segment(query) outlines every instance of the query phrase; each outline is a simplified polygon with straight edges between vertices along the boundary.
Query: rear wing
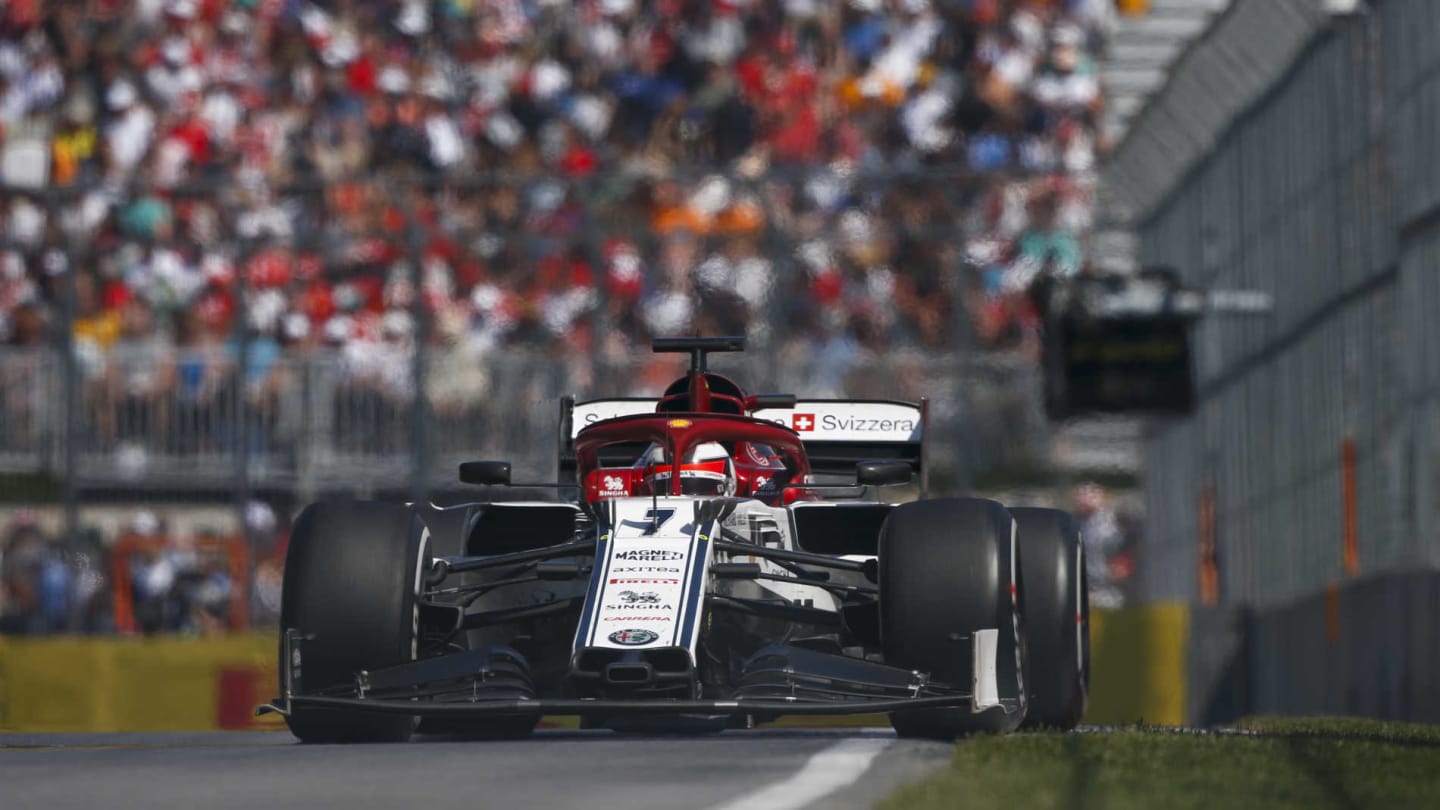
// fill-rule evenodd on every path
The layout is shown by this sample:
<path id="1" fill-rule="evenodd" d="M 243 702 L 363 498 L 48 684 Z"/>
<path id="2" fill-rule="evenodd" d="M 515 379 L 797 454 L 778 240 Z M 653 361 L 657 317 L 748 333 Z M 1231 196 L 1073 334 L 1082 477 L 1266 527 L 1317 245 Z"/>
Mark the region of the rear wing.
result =
<path id="1" fill-rule="evenodd" d="M 925 398 L 918 403 L 883 400 L 814 399 L 797 401 L 794 408 L 760 408 L 750 413 L 753 417 L 773 422 L 795 431 L 803 444 L 813 471 L 820 474 L 851 475 L 859 461 L 870 459 L 894 459 L 908 461 L 916 472 L 923 491 L 928 491 L 924 444 L 928 407 Z M 575 402 L 572 396 L 561 399 L 559 463 L 560 480 L 567 480 L 577 472 L 573 441 L 586 426 L 616 417 L 655 412 L 658 400 L 651 398 L 620 398 Z M 636 456 L 645 449 L 641 446 L 633 449 Z"/>
<path id="2" fill-rule="evenodd" d="M 801 438 L 814 473 L 852 475 L 859 461 L 870 459 L 896 459 L 908 461 L 924 484 L 925 472 L 924 436 L 928 403 L 922 399 L 919 403 L 879 400 L 824 400 L 799 400 L 793 409 L 758 409 L 751 415 L 792 428 Z"/>

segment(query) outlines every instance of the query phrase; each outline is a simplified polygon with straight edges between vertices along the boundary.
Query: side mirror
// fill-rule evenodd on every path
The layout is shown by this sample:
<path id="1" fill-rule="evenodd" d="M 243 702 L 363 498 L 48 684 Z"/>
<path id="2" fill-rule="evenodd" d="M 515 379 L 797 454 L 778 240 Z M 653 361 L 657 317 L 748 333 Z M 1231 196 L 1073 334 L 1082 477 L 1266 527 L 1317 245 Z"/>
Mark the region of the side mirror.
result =
<path id="1" fill-rule="evenodd" d="M 796 407 L 797 397 L 793 394 L 758 394 L 748 396 L 744 403 L 746 411 L 754 411 L 764 409 L 792 409 Z"/>
<path id="2" fill-rule="evenodd" d="M 913 472 L 909 462 L 901 460 L 866 460 L 857 463 L 856 479 L 858 484 L 877 486 L 903 484 L 908 483 L 912 480 Z"/>
<path id="3" fill-rule="evenodd" d="M 459 478 L 462 483 L 480 485 L 509 485 L 511 480 L 511 463 L 507 461 L 470 461 L 459 464 Z"/>

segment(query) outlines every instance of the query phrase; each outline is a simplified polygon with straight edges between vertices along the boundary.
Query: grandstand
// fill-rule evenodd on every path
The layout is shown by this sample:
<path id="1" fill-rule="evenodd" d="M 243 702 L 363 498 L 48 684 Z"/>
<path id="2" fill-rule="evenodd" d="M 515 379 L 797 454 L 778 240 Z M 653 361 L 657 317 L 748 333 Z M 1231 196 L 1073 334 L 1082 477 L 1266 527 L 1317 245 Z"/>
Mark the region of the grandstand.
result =
<path id="1" fill-rule="evenodd" d="M 69 503 L 7 518 L 29 545 L 37 527 L 59 538 L 72 568 L 96 562 L 140 519 L 127 505 L 162 498 L 232 508 L 226 527 L 199 526 L 189 506 L 174 525 L 240 537 L 256 496 L 278 508 L 280 532 L 294 503 L 322 494 L 384 492 L 420 496 L 443 488 L 457 458 L 509 454 L 521 469 L 549 474 L 556 396 L 643 393 L 671 376 L 639 352 L 655 334 L 744 333 L 761 360 L 748 377 L 810 395 L 931 396 L 938 436 L 971 437 L 965 457 L 948 461 L 955 486 L 992 467 L 1045 466 L 1053 454 L 1038 399 L 1039 319 L 1026 291 L 1035 277 L 1084 273 L 1095 205 L 1105 99 L 1099 70 L 1114 9 L 1102 0 L 918 0 L 647 2 L 641 0 L 376 2 L 62 1 L 4 3 L 0 27 L 0 476 Z M 85 523 L 102 528 L 94 545 L 80 539 Z"/>
<path id="2" fill-rule="evenodd" d="M 1101 3 L 737 3 L 233 4 L 177 2 L 50 5 L 9 5 L 0 68 L 9 78 L 3 111 L 6 188 L 0 335 L 7 347 L 1 455 L 12 469 L 43 463 L 61 431 L 50 406 L 66 384 L 44 351 L 74 347 L 84 447 L 150 473 L 149 456 L 200 459 L 217 446 L 234 446 L 241 422 L 267 437 L 299 398 L 334 415 L 333 444 L 396 420 L 421 384 L 438 411 L 463 412 L 488 396 L 484 367 L 503 352 L 544 351 L 601 364 L 626 362 L 650 336 L 695 330 L 744 333 L 783 356 L 822 356 L 832 371 L 894 349 L 1035 353 L 1035 317 L 1022 292 L 1037 272 L 1078 273 L 1093 209 Z M 410 371 L 416 347 L 435 355 L 433 372 Z"/>

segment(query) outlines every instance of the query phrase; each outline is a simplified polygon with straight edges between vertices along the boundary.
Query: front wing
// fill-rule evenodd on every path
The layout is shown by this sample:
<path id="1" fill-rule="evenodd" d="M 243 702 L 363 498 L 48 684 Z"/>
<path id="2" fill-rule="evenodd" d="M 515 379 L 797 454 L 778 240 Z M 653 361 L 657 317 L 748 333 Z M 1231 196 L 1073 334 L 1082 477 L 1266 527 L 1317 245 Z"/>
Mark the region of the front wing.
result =
<path id="1" fill-rule="evenodd" d="M 583 699 L 535 696 L 520 656 L 502 648 L 462 653 L 356 674 L 354 682 L 306 693 L 302 687 L 302 636 L 291 629 L 283 636 L 282 696 L 256 710 L 257 714 L 276 712 L 287 716 L 295 707 L 343 709 L 442 718 L 476 718 L 525 715 L 758 715 L 762 716 L 871 714 L 928 709 L 965 709 L 977 713 L 997 708 L 1008 713 L 1019 709 L 998 696 L 995 661 L 997 629 L 973 634 L 973 682 L 963 687 L 931 681 L 926 674 L 839 655 L 785 646 L 768 647 L 755 655 L 732 696 L 724 699 L 647 698 L 642 695 Z"/>

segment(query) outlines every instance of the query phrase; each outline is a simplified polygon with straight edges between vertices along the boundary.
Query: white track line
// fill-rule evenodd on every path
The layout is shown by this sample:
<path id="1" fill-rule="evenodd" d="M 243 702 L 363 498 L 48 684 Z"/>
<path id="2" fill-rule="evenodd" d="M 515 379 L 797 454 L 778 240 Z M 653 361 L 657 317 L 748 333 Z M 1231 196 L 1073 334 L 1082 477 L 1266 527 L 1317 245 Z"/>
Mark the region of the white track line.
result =
<path id="1" fill-rule="evenodd" d="M 710 810 L 794 810 L 810 804 L 839 789 L 854 783 L 869 767 L 874 758 L 892 743 L 894 739 L 857 739 L 844 741 L 823 750 L 811 757 L 802 768 L 789 779 L 758 790 L 716 807 Z"/>

